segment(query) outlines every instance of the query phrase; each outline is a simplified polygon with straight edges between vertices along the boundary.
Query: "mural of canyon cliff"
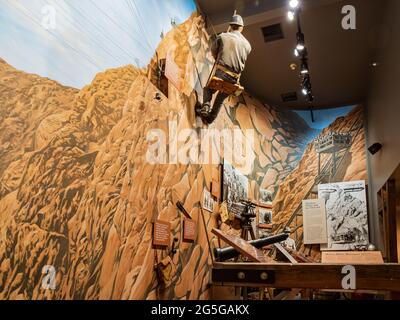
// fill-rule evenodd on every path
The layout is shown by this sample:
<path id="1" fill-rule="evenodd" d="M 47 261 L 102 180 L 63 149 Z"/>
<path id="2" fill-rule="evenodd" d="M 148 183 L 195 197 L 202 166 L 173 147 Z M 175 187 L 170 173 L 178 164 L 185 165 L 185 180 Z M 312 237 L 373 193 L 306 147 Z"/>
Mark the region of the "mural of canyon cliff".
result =
<path id="1" fill-rule="evenodd" d="M 148 67 L 140 69 L 131 65 L 106 70 L 97 74 L 91 83 L 81 89 L 67 87 L 47 78 L 17 70 L 2 59 L 0 64 L 0 299 L 209 299 L 211 293 L 210 269 L 211 265 L 206 234 L 202 220 L 203 215 L 209 237 L 217 222 L 218 204 L 213 214 L 202 210 L 200 205 L 204 188 L 209 188 L 218 165 L 184 164 L 151 164 L 145 159 L 150 142 L 146 137 L 151 129 L 161 129 L 168 134 L 171 121 L 177 123 L 177 130 L 196 129 L 194 114 L 195 90 L 199 90 L 213 63 L 203 19 L 194 13 L 189 19 L 164 35 Z M 229 97 L 217 120 L 209 129 L 225 129 L 254 130 L 254 163 L 241 170 L 250 180 L 249 198 L 257 199 L 260 187 L 274 194 L 274 219 L 279 228 L 291 216 L 318 174 L 318 158 L 312 141 L 321 131 L 311 128 L 299 114 L 266 105 L 246 93 L 241 97 Z M 344 180 L 365 179 L 365 150 L 363 132 L 357 125 L 362 117 L 362 107 L 357 107 L 346 116 L 339 118 L 322 132 L 360 129 L 334 178 Z M 171 222 L 171 235 L 177 239 L 177 253 L 172 257 L 173 271 L 169 283 L 163 285 L 153 266 L 169 254 L 168 250 L 152 249 L 152 223 L 158 219 Z M 167 84 L 168 97 L 161 93 L 154 78 L 157 61 L 167 58 L 176 66 L 178 76 Z M 196 222 L 197 236 L 193 243 L 182 243 L 183 218 L 175 206 L 179 199 Z M 46 286 L 48 265 L 54 268 L 54 286 Z"/>

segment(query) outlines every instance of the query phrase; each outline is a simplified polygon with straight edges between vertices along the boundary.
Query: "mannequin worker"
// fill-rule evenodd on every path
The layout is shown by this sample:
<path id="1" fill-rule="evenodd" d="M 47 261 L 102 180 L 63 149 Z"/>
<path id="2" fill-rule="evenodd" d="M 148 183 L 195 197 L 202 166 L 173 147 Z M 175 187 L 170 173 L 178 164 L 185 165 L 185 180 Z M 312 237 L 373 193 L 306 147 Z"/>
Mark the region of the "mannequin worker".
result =
<path id="1" fill-rule="evenodd" d="M 248 41 L 242 34 L 244 27 L 244 23 L 242 17 L 239 15 L 233 15 L 228 32 L 218 35 L 212 46 L 212 52 L 216 60 L 216 65 L 215 76 L 226 82 L 234 84 L 238 84 L 240 79 L 241 74 L 245 67 L 246 60 L 252 49 L 250 44 Z M 215 92 L 217 91 L 206 87 L 203 92 L 203 105 L 196 110 L 197 115 L 201 117 L 205 123 L 210 124 L 216 119 L 225 99 L 229 96 L 229 94 L 219 91 L 213 106 L 211 108 L 211 101 Z"/>

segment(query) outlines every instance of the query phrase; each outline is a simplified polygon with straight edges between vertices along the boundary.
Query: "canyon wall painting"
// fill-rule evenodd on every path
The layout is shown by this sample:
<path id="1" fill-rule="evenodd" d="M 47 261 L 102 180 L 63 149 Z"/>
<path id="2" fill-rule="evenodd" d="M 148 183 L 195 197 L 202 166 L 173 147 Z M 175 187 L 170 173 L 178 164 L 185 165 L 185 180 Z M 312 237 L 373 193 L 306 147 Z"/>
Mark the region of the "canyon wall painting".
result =
<path id="1" fill-rule="evenodd" d="M 176 131 L 208 129 L 199 125 L 194 116 L 195 90 L 201 95 L 201 86 L 214 63 L 209 47 L 209 37 L 202 17 L 195 12 L 184 22 L 173 26 L 169 32 L 163 33 L 160 42 L 147 65 L 128 64 L 98 72 L 92 81 L 82 88 L 69 86 L 63 81 L 32 73 L 0 60 L 0 299 L 211 299 L 211 265 L 206 234 L 212 239 L 211 229 L 218 225 L 218 203 L 213 214 L 201 209 L 203 189 L 209 189 L 219 164 L 180 163 L 153 164 L 146 160 L 147 152 L 152 143 L 148 138 L 150 130 L 161 130 L 170 135 L 171 123 L 176 123 Z M 208 128 L 213 130 L 236 129 L 244 136 L 247 129 L 254 131 L 254 140 L 251 146 L 254 159 L 250 165 L 239 169 L 249 180 L 249 198 L 257 200 L 260 187 L 273 193 L 274 205 L 273 223 L 278 226 L 288 219 L 318 174 L 318 162 L 313 139 L 332 131 L 339 132 L 353 130 L 353 123 L 362 123 L 363 111 L 361 106 L 352 107 L 321 129 L 312 127 L 303 114 L 267 105 L 245 93 L 241 96 L 227 99 L 216 121 Z M 162 286 L 153 266 L 167 256 L 169 251 L 152 248 L 152 223 L 158 219 L 170 222 L 172 236 L 178 239 L 177 252 L 173 257 L 174 270 L 170 283 Z M 351 147 L 334 178 L 343 181 L 366 179 L 364 131 L 361 126 L 357 131 Z M 179 78 L 167 83 L 168 97 L 160 91 L 154 78 L 157 63 L 163 59 L 173 61 Z M 182 242 L 183 217 L 175 205 L 180 200 L 196 223 L 196 240 L 192 243 Z M 51 288 L 44 286 L 49 265 L 55 269 L 55 286 Z M 224 142 L 224 149 L 234 148 L 234 140 Z M 203 214 L 207 230 L 202 223 Z"/>

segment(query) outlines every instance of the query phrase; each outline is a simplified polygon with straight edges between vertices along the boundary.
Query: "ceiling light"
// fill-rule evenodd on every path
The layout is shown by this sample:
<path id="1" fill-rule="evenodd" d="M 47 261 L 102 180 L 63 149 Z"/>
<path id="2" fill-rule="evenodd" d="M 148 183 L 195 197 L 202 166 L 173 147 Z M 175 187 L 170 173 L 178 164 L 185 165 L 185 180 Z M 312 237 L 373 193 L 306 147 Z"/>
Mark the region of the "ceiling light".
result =
<path id="1" fill-rule="evenodd" d="M 293 21 L 295 18 L 295 13 L 293 11 L 289 11 L 288 13 L 288 17 L 289 21 Z"/>
<path id="2" fill-rule="evenodd" d="M 299 57 L 299 50 L 298 52 L 297 47 L 294 51 L 294 55 L 297 57 Z"/>
<path id="3" fill-rule="evenodd" d="M 309 72 L 308 64 L 306 60 L 304 60 L 302 61 L 301 70 L 301 74 L 308 74 Z"/>
<path id="4" fill-rule="evenodd" d="M 302 68 L 301 73 L 304 74 L 308 74 L 308 72 L 309 72 L 307 68 L 302 69 L 304 68 Z"/>
<path id="5" fill-rule="evenodd" d="M 298 7 L 300 3 L 299 4 L 299 0 L 290 0 L 289 4 L 291 8 L 292 8 L 294 9 Z"/>
<path id="6" fill-rule="evenodd" d="M 309 88 L 311 85 L 311 81 L 310 76 L 311 75 L 307 74 L 303 76 L 302 82 L 302 86 L 305 87 Z"/>
<path id="7" fill-rule="evenodd" d="M 296 49 L 299 51 L 303 51 L 305 48 L 305 38 L 303 33 L 302 32 L 298 32 L 297 35 L 297 44 Z"/>
<path id="8" fill-rule="evenodd" d="M 311 82 L 309 74 L 307 74 L 303 77 L 302 84 L 302 92 L 305 96 L 311 93 L 312 88 L 311 83 Z"/>

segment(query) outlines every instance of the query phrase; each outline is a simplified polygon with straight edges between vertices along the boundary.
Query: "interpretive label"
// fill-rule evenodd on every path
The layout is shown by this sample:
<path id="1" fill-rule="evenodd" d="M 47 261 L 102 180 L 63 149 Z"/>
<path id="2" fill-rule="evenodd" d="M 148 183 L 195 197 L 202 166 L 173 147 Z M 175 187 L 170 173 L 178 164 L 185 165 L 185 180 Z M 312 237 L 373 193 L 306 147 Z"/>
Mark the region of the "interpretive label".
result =
<path id="1" fill-rule="evenodd" d="M 307 200 L 303 200 L 302 204 L 303 208 L 303 215 L 304 237 L 304 244 L 325 244 L 328 242 L 327 233 L 327 224 L 325 208 L 325 203 L 324 199 L 309 199 Z"/>
<path id="2" fill-rule="evenodd" d="M 183 241 L 188 242 L 193 242 L 196 238 L 196 223 L 194 220 L 185 218 L 184 220 L 184 224 Z"/>
<path id="3" fill-rule="evenodd" d="M 332 251 L 330 252 L 322 252 L 322 256 L 321 261 L 322 263 L 337 264 L 335 263 L 344 264 L 384 264 L 383 258 L 381 252 L 377 251 L 351 251 L 347 252 L 339 251 L 336 252 Z"/>
<path id="4" fill-rule="evenodd" d="M 164 221 L 158 220 L 154 223 L 153 228 L 153 246 L 158 246 L 165 247 L 169 246 L 171 240 L 170 229 L 170 223 Z"/>

